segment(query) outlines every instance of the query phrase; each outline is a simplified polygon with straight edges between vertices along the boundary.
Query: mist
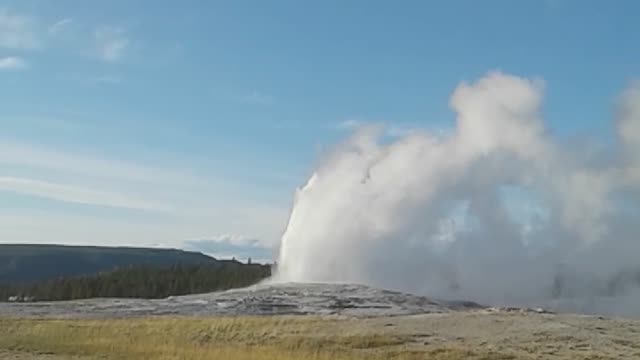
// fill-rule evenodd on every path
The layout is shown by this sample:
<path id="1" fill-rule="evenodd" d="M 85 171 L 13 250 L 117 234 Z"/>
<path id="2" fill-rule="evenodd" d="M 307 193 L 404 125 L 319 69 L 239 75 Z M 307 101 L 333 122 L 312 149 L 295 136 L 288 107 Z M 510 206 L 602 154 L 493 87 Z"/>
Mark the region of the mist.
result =
<path id="1" fill-rule="evenodd" d="M 322 160 L 306 184 L 297 190 L 288 224 L 281 241 L 274 280 L 291 282 L 351 282 L 426 295 L 437 298 L 474 300 L 488 305 L 539 306 L 567 311 L 640 315 L 640 107 L 640 87 L 636 82 L 621 90 L 610 123 L 616 134 L 614 142 L 602 148 L 589 141 L 572 143 L 560 141 L 549 135 L 541 115 L 544 85 L 540 79 L 528 79 L 491 71 L 475 82 L 458 84 L 450 97 L 449 105 L 455 114 L 455 126 L 447 134 L 416 131 L 399 138 L 388 139 L 382 126 L 362 126 Z"/>

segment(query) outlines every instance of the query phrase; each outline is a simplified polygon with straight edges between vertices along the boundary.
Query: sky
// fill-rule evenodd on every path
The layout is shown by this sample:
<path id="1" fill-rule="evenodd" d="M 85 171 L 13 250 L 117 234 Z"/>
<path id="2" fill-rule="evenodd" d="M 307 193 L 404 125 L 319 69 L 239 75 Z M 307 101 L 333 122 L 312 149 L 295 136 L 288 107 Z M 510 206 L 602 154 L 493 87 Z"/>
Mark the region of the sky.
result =
<path id="1" fill-rule="evenodd" d="M 606 143 L 614 135 L 609 123 L 617 96 L 640 73 L 639 2 L 549 0 L 507 1 L 280 1 L 162 1 L 122 0 L 82 2 L 67 0 L 0 0 L 0 243 L 47 243 L 173 247 L 202 251 L 221 257 L 271 258 L 285 228 L 296 188 L 302 186 L 324 154 L 361 124 L 382 123 L 389 138 L 404 135 L 416 129 L 448 130 L 455 123 L 448 98 L 459 83 L 473 81 L 493 69 L 545 82 L 543 111 L 549 133 L 563 143 L 587 136 Z"/>

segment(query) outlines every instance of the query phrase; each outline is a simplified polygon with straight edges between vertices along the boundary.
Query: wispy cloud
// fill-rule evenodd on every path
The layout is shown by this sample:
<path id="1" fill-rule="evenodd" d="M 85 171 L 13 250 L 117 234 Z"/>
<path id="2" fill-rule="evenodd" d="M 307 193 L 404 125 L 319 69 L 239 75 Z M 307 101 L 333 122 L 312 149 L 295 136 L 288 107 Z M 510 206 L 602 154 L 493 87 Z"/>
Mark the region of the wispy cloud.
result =
<path id="1" fill-rule="evenodd" d="M 21 70 L 25 69 L 29 66 L 28 65 L 26 61 L 20 57 L 19 57 L 11 56 L 13 57 L 8 57 L 0 58 L 0 70 Z"/>
<path id="2" fill-rule="evenodd" d="M 246 259 L 251 258 L 256 262 L 270 262 L 273 257 L 273 252 L 272 248 L 264 245 L 259 240 L 235 235 L 220 235 L 208 239 L 185 241 L 183 247 L 188 250 L 192 250 L 202 252 L 209 255 L 220 258 L 229 258 L 234 257 L 238 259 Z"/>
<path id="3" fill-rule="evenodd" d="M 103 60 L 107 62 L 115 62 L 121 60 L 126 50 L 130 43 L 130 41 L 126 34 L 125 30 L 123 28 L 110 26 L 101 26 L 94 31 L 94 38 L 98 56 Z"/>
<path id="4" fill-rule="evenodd" d="M 15 13 L 3 8 L 0 8 L 0 47 L 12 49 L 21 49 L 26 50 L 40 48 L 40 41 L 37 32 L 37 22 L 33 17 L 26 15 Z"/>
<path id="5" fill-rule="evenodd" d="M 275 102 L 275 98 L 271 95 L 263 93 L 256 91 L 254 91 L 240 98 L 241 102 L 246 104 L 259 105 L 273 105 Z"/>
<path id="6" fill-rule="evenodd" d="M 58 21 L 53 24 L 47 29 L 48 33 L 53 35 L 57 34 L 61 32 L 69 26 L 73 21 L 71 18 L 65 18 Z"/>
<path id="7" fill-rule="evenodd" d="M 148 218 L 133 218 L 129 217 L 121 218 L 92 216 L 88 214 L 70 214 L 62 212 L 32 211 L 26 213 L 22 211 L 0 206 L 0 242 L 7 241 L 22 243 L 54 243 L 84 245 L 88 244 L 114 246 L 144 246 L 187 249 L 210 254 L 222 258 L 230 258 L 234 256 L 239 259 L 248 258 L 246 250 L 235 251 L 222 244 L 220 248 L 213 244 L 207 244 L 205 239 L 201 242 L 183 241 L 187 239 L 203 239 L 202 234 L 211 233 L 221 226 L 207 222 L 181 222 L 169 217 L 164 217 L 162 222 L 153 221 Z M 257 263 L 262 261 L 264 255 L 264 260 L 271 261 L 272 255 L 270 250 L 259 249 L 249 254 Z"/>
<path id="8" fill-rule="evenodd" d="M 237 246 L 262 247 L 261 242 L 258 238 L 250 237 L 234 234 L 223 234 L 210 237 L 205 240 L 191 241 L 191 243 L 209 243 L 213 242 L 217 244 L 223 243 L 232 245 Z"/>
<path id="9" fill-rule="evenodd" d="M 84 245 L 131 246 L 152 246 L 160 242 L 166 247 L 179 247 L 184 230 L 182 226 L 174 223 L 167 222 L 160 224 L 136 220 L 137 221 L 91 216 L 81 214 L 71 215 L 59 212 L 46 212 L 42 211 L 23 213 L 14 209 L 0 208 L 0 233 L 5 241 L 21 243 L 50 243 Z M 197 223 L 192 225 L 197 228 Z"/>
<path id="10" fill-rule="evenodd" d="M 134 163 L 88 156 L 69 152 L 64 152 L 53 149 L 22 143 L 0 140 L 0 164 L 43 169 L 50 171 L 55 170 L 72 174 L 98 178 L 136 182 L 156 182 L 191 184 L 199 184 L 201 180 L 177 170 L 169 170 L 139 165 Z"/>
<path id="11" fill-rule="evenodd" d="M 138 198 L 130 194 L 125 194 L 114 192 L 102 191 L 75 186 L 60 184 L 34 179 L 3 176 L 0 176 L 0 191 L 5 191 L 45 198 L 66 202 L 82 204 L 141 210 L 158 211 L 169 211 L 169 207 L 162 204 Z"/>
<path id="12" fill-rule="evenodd" d="M 0 237 L 14 241 L 34 241 L 45 233 L 50 242 L 110 244 L 114 241 L 123 241 L 137 245 L 157 243 L 180 245 L 187 239 L 210 239 L 226 241 L 240 246 L 267 247 L 277 241 L 288 214 L 288 205 L 248 197 L 246 188 L 237 185 L 236 181 L 224 178 L 222 168 L 214 174 L 200 172 L 203 170 L 165 162 L 141 162 L 134 160 L 120 160 L 114 155 L 107 157 L 75 148 L 64 149 L 26 143 L 0 137 L 0 204 Z M 224 237 L 210 237 L 211 233 L 252 234 L 252 238 L 228 236 Z M 69 216 L 65 223 L 58 224 L 50 219 L 59 215 Z M 30 197 L 50 200 L 33 207 Z M 7 215 L 15 217 L 11 221 L 5 220 Z M 48 224 L 51 230 L 44 230 L 44 224 Z M 260 239 L 265 242 L 258 243 L 250 239 Z"/>

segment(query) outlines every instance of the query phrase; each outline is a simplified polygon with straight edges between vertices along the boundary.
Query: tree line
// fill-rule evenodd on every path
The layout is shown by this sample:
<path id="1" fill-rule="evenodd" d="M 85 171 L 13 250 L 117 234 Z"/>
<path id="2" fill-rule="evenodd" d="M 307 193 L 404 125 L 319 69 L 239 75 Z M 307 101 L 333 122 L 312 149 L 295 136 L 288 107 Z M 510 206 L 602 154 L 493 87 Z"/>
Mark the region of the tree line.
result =
<path id="1" fill-rule="evenodd" d="M 220 261 L 216 263 L 189 265 L 178 264 L 167 267 L 161 267 L 150 265 L 137 265 L 88 276 L 69 277 L 50 280 L 28 285 L 17 286 L 13 285 L 0 286 L 0 301 L 56 301 L 95 298 L 164 298 L 170 296 L 212 292 L 234 288 L 250 286 L 271 275 L 271 269 L 270 265 L 254 264 L 244 264 L 234 261 Z"/>

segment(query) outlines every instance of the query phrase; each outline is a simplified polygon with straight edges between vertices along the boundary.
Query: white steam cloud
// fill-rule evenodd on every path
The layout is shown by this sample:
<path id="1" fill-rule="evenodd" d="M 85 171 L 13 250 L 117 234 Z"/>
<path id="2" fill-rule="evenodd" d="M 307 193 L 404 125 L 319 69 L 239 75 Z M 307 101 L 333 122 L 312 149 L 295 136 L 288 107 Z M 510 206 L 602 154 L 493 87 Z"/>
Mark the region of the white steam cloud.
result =
<path id="1" fill-rule="evenodd" d="M 543 82 L 492 72 L 474 83 L 458 85 L 449 100 L 456 115 L 455 131 L 448 135 L 415 132 L 392 142 L 382 141 L 380 128 L 363 127 L 332 153 L 317 169 L 306 185 L 297 191 L 289 222 L 281 242 L 276 281 L 356 282 L 444 298 L 463 298 L 491 304 L 552 306 L 562 310 L 617 313 L 640 315 L 640 94 L 640 86 L 633 84 L 621 96 L 614 124 L 618 140 L 612 148 L 600 151 L 557 143 L 547 134 L 540 113 L 543 89 Z"/>

